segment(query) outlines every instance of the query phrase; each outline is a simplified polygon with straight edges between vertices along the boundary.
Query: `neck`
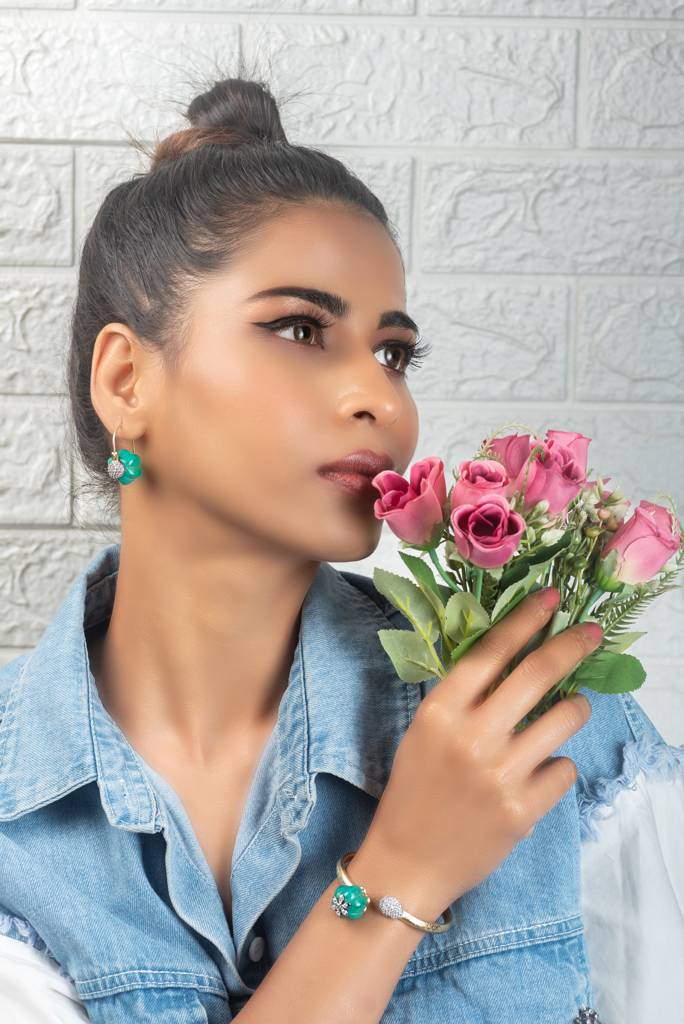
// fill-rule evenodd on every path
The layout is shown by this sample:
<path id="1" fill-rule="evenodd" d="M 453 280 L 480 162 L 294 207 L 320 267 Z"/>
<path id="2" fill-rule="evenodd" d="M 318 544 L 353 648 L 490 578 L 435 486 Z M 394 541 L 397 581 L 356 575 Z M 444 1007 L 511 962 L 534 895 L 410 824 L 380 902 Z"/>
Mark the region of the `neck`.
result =
<path id="1" fill-rule="evenodd" d="M 238 545 L 201 543 L 185 523 L 183 530 L 157 529 L 149 537 L 137 521 L 135 531 L 123 529 L 114 605 L 106 629 L 88 640 L 91 666 L 103 704 L 129 737 L 142 737 L 204 765 L 216 759 L 234 742 L 272 730 L 287 682 L 299 634 L 302 603 L 321 563 L 280 556 L 257 545 Z"/>

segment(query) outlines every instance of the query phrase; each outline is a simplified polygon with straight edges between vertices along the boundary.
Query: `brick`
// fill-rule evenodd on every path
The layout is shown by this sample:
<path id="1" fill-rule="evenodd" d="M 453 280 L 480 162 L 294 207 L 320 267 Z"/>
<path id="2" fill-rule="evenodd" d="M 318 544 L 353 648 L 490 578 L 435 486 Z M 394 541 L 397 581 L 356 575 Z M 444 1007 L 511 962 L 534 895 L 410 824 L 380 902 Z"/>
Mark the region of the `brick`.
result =
<path id="1" fill-rule="evenodd" d="M 575 33 L 574 29 L 520 29 L 508 26 L 426 27 L 343 24 L 332 22 L 322 25 L 299 22 L 268 26 L 244 25 L 246 52 L 270 52 L 276 57 L 272 77 L 278 91 L 303 90 L 303 96 L 283 109 L 299 118 L 304 141 L 346 144 L 423 143 L 427 145 L 506 146 L 532 145 L 557 147 L 571 145 L 574 137 L 574 93 Z"/>
<path id="2" fill-rule="evenodd" d="M 656 162 L 645 158 L 623 159 L 515 159 L 502 160 L 464 159 L 426 161 L 418 213 L 424 239 L 418 265 L 422 271 L 467 271 L 533 273 L 643 274 L 664 275 L 684 273 L 684 205 L 673 200 L 684 189 L 684 161 L 663 158 Z"/>

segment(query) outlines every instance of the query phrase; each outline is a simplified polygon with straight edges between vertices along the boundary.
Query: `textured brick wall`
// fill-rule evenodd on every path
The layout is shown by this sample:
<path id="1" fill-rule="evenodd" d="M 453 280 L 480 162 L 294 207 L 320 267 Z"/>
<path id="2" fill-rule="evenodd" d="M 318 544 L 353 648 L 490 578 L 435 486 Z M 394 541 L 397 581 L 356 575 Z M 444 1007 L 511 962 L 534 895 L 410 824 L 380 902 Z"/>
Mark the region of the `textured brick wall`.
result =
<path id="1" fill-rule="evenodd" d="M 66 443 L 62 368 L 81 239 L 105 191 L 142 164 L 127 144 L 127 131 L 150 140 L 179 126 L 176 102 L 193 95 L 192 75 L 231 70 L 238 51 L 270 59 L 269 73 L 276 95 L 304 88 L 304 96 L 282 107 L 286 130 L 292 140 L 322 146 L 346 160 L 380 194 L 401 234 L 408 271 L 408 307 L 433 345 L 433 355 L 412 378 L 423 426 L 415 458 L 441 453 L 449 469 L 473 452 L 484 432 L 507 421 L 581 431 L 593 437 L 590 465 L 623 485 L 633 503 L 667 489 L 684 513 L 684 202 L 684 2 L 673 0 L 372 0 L 123 0 L 0 2 L 0 155 L 0 279 L 2 286 L 0 384 L 0 661 L 33 645 L 74 576 L 95 550 L 117 536 L 117 524 L 74 493 L 80 474 Z M 643 622 L 651 632 L 634 647 L 650 674 L 640 699 L 669 740 L 684 743 L 684 588 L 663 596 Z M 388 530 L 373 558 L 335 565 L 371 574 L 374 563 L 404 571 Z"/>

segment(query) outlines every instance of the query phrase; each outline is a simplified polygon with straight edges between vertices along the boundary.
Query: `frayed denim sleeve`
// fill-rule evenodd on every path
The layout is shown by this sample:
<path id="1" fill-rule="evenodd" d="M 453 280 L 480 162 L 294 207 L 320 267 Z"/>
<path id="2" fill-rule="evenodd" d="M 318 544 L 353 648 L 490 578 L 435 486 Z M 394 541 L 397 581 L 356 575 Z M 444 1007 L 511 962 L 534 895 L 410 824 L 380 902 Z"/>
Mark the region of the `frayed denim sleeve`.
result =
<path id="1" fill-rule="evenodd" d="M 607 710 L 624 716 L 625 725 L 616 745 L 614 729 L 611 735 L 613 761 L 605 775 L 579 772 L 576 785 L 580 824 L 580 838 L 582 842 L 598 840 L 599 836 L 597 821 L 610 816 L 612 806 L 618 793 L 624 788 L 636 789 L 636 777 L 643 771 L 645 775 L 672 780 L 684 774 L 684 745 L 674 745 L 667 742 L 632 693 L 612 695 L 598 695 L 582 689 L 591 702 L 593 711 L 599 705 L 603 714 Z"/>

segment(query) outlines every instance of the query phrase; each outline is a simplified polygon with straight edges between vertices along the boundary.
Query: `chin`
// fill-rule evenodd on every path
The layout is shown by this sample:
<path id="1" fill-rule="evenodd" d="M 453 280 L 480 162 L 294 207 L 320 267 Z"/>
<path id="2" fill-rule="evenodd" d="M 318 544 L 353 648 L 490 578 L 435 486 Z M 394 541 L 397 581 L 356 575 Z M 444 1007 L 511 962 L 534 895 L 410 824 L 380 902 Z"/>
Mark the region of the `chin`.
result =
<path id="1" fill-rule="evenodd" d="M 339 531 L 335 537 L 328 536 L 320 545 L 321 553 L 318 557 L 318 561 L 339 562 L 354 562 L 363 560 L 373 554 L 378 547 L 382 526 L 381 522 L 372 517 L 370 522 L 365 530 L 357 524 L 356 529 L 347 525 Z"/>

